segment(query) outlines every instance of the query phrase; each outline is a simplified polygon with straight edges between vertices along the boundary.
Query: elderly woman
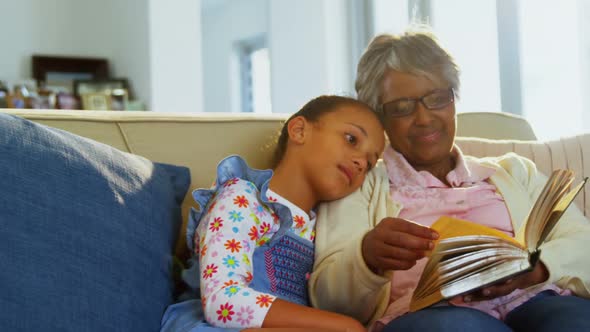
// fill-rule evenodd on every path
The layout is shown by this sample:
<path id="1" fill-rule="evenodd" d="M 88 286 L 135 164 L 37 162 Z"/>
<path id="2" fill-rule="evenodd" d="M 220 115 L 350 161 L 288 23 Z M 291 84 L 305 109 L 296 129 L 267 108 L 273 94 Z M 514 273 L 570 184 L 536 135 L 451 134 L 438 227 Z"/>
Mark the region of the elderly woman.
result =
<path id="1" fill-rule="evenodd" d="M 409 304 L 425 264 L 424 252 L 432 248 L 437 235 L 429 226 L 441 216 L 446 215 L 469 220 L 500 230 L 512 236 L 518 231 L 547 178 L 538 172 L 532 161 L 512 153 L 501 157 L 481 159 L 465 156 L 454 143 L 456 129 L 455 100 L 459 91 L 459 70 L 452 57 L 440 45 L 432 34 L 422 31 L 412 31 L 399 36 L 381 35 L 374 38 L 359 62 L 356 88 L 359 99 L 374 107 L 379 113 L 390 143 L 383 153 L 383 161 L 367 177 L 361 189 L 344 199 L 322 205 L 318 212 L 315 268 L 310 280 L 311 303 L 321 308 L 350 315 L 370 325 L 373 331 L 455 331 L 460 330 L 495 331 L 573 331 L 590 330 L 590 282 L 590 256 L 585 252 L 590 236 L 590 224 L 576 207 L 570 207 L 541 250 L 540 261 L 533 270 L 500 284 L 414 312 L 409 313 Z"/>

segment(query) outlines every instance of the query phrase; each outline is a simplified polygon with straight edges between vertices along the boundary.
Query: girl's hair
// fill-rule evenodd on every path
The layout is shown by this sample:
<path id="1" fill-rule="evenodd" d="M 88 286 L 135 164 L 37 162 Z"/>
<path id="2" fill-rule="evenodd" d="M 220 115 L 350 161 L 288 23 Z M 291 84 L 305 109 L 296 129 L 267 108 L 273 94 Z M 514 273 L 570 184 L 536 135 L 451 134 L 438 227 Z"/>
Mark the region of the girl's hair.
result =
<path id="1" fill-rule="evenodd" d="M 377 110 L 382 82 L 385 72 L 391 69 L 401 72 L 424 76 L 435 82 L 443 82 L 450 85 L 458 96 L 459 88 L 459 68 L 452 56 L 440 45 L 437 39 L 426 27 L 416 26 L 399 35 L 383 34 L 374 37 L 363 54 L 357 66 L 357 78 L 355 83 L 358 99 L 368 104 L 373 108 Z"/>
<path id="2" fill-rule="evenodd" d="M 277 166 L 283 158 L 287 148 L 289 134 L 288 133 L 288 123 L 294 118 L 300 116 L 304 117 L 308 121 L 314 123 L 318 121 L 324 114 L 334 111 L 340 107 L 345 106 L 357 106 L 365 108 L 370 111 L 373 111 L 368 105 L 356 99 L 348 97 L 332 95 L 323 95 L 313 99 L 308 102 L 297 112 L 290 116 L 288 120 L 284 124 L 278 136 L 276 147 L 274 151 L 273 162 L 273 167 Z"/>

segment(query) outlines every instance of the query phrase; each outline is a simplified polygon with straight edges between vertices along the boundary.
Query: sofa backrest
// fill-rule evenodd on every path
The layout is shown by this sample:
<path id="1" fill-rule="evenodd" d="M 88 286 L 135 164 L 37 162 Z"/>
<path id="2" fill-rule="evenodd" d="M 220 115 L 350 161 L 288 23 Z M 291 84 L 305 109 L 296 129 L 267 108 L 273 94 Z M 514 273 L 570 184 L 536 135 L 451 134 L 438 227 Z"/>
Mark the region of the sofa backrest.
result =
<path id="1" fill-rule="evenodd" d="M 155 161 L 187 166 L 191 171 L 192 181 L 191 188 L 183 205 L 184 221 L 192 202 L 190 195 L 192 189 L 210 186 L 214 179 L 216 166 L 219 160 L 230 154 L 241 154 L 253 168 L 269 168 L 272 152 L 272 143 L 288 114 L 263 115 L 239 113 L 178 113 L 87 111 L 25 110 L 0 109 L 0 112 L 12 113 L 40 123 L 66 130 L 110 145 L 124 151 L 140 155 Z M 514 151 L 535 161 L 541 171 L 547 174 L 554 168 L 564 167 L 573 169 L 579 178 L 590 175 L 590 134 L 582 135 L 548 142 L 532 141 L 536 138 L 529 124 L 522 118 L 496 113 L 460 113 L 458 117 L 458 144 L 466 154 L 477 156 L 494 156 Z M 586 214 L 590 213 L 590 185 L 577 199 L 576 203 Z M 480 137 L 460 137 L 467 135 Z"/>
<path id="2" fill-rule="evenodd" d="M 458 114 L 458 136 L 467 137 L 474 137 L 492 139 L 532 140 L 536 140 L 537 138 L 531 126 L 525 118 L 507 113 L 491 112 L 470 112 L 468 113 L 462 113 Z"/>

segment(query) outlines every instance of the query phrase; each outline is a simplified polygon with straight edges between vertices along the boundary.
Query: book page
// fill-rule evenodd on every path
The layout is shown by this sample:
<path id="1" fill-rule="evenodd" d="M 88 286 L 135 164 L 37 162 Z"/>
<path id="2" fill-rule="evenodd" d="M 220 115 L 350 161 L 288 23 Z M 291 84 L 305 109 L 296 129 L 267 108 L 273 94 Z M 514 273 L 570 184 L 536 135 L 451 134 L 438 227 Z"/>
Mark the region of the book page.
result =
<path id="1" fill-rule="evenodd" d="M 488 228 L 484 226 L 461 220 L 448 217 L 442 217 L 431 227 L 439 232 L 440 237 L 435 243 L 434 249 L 426 254 L 430 257 L 422 273 L 421 279 L 418 286 L 428 281 L 424 280 L 429 277 L 436 278 L 435 271 L 439 262 L 444 256 L 453 255 L 464 252 L 473 252 L 491 247 L 496 247 L 517 246 L 523 250 L 525 249 L 512 238 L 505 234 L 499 231 L 491 230 L 498 233 L 502 238 L 492 235 L 479 235 L 478 231 L 481 227 Z M 448 237 L 458 231 L 462 234 L 470 234 L 456 237 Z M 455 226 L 460 230 L 454 230 Z M 471 233 L 476 233 L 472 236 Z"/>
<path id="2" fill-rule="evenodd" d="M 424 294 L 428 294 L 439 288 L 441 284 L 454 277 L 458 277 L 470 271 L 468 270 L 478 269 L 482 266 L 492 264 L 495 259 L 494 250 L 486 249 L 481 251 L 477 251 L 472 253 L 466 253 L 457 257 L 453 257 L 449 259 L 441 261 L 437 264 L 430 263 L 434 270 L 433 272 L 429 273 L 428 278 L 417 288 L 421 289 L 413 295 L 419 297 Z M 432 256 L 431 262 L 447 258 L 443 255 Z M 468 265 L 473 262 L 475 264 Z"/>
<path id="3" fill-rule="evenodd" d="M 441 295 L 445 298 L 451 298 L 455 296 L 471 292 L 475 290 L 498 282 L 530 270 L 531 266 L 527 257 L 515 257 L 511 259 L 509 257 L 508 259 L 491 267 L 477 273 L 474 273 L 464 278 L 442 286 L 441 289 Z"/>
<path id="4" fill-rule="evenodd" d="M 490 261 L 503 259 L 507 257 L 528 257 L 528 253 L 519 249 L 515 250 L 512 248 L 501 249 L 493 248 L 487 248 L 489 249 L 479 250 L 473 253 L 465 254 L 449 259 L 442 260 L 438 265 L 438 271 L 441 275 L 441 277 L 456 278 L 477 269 L 481 266 L 485 265 L 488 258 Z"/>
<path id="5" fill-rule="evenodd" d="M 464 220 L 443 216 L 430 227 L 439 233 L 439 238 L 435 242 L 435 248 L 427 254 L 429 258 L 412 298 L 411 307 L 421 306 L 426 303 L 429 305 L 443 299 L 439 289 L 443 282 L 450 282 L 450 275 L 456 278 L 466 277 L 482 271 L 520 255 L 527 255 L 523 245 L 508 235 L 498 230 L 489 227 Z M 448 265 L 463 260 L 454 267 L 456 273 L 451 269 L 444 270 Z M 478 266 L 471 267 L 465 265 L 470 263 Z M 445 277 L 441 272 L 441 264 Z M 515 255 L 515 251 L 521 253 Z M 499 256 L 499 260 L 493 256 Z M 479 250 L 484 252 L 478 254 Z M 487 257 L 487 262 L 483 257 Z"/>
<path id="6" fill-rule="evenodd" d="M 534 231 L 540 228 L 542 220 L 544 220 L 550 209 L 550 204 L 556 200 L 556 193 L 558 190 L 559 183 L 562 183 L 563 176 L 567 174 L 566 171 L 558 169 L 553 171 L 550 175 L 542 190 L 530 211 L 525 221 L 524 243 L 528 244 L 532 243 L 530 237 L 535 235 Z"/>
<path id="7" fill-rule="evenodd" d="M 463 248 L 452 248 L 440 251 L 432 255 L 425 268 L 422 277 L 413 297 L 424 297 L 438 289 L 444 284 L 448 282 L 459 280 L 474 273 L 477 273 L 500 262 L 516 259 L 527 259 L 528 253 L 525 249 L 515 246 L 511 243 L 499 241 L 495 243 L 468 246 L 474 249 L 470 252 L 463 252 L 459 254 L 447 254 Z M 447 244 L 443 241 L 439 246 Z"/>
<path id="8" fill-rule="evenodd" d="M 420 294 L 414 294 L 410 304 L 410 311 L 413 312 L 434 304 L 446 298 L 448 299 L 452 297 L 470 292 L 474 290 L 506 279 L 530 270 L 530 265 L 527 258 L 513 258 L 496 261 L 469 274 L 460 279 L 449 282 L 442 287 L 431 287 L 428 292 L 423 292 Z"/>
<path id="9" fill-rule="evenodd" d="M 430 227 L 439 233 L 439 238 L 435 243 L 435 249 L 436 251 L 436 246 L 441 240 L 469 235 L 485 235 L 498 238 L 503 239 L 520 247 L 525 247 L 515 239 L 501 231 L 476 223 L 447 216 L 442 216 Z"/>
<path id="10" fill-rule="evenodd" d="M 491 248 L 503 248 L 508 247 L 500 241 L 489 242 L 484 242 L 471 245 L 464 245 L 460 247 L 453 247 L 442 250 L 437 250 L 437 254 L 453 256 L 458 255 L 462 253 Z M 512 247 L 512 244 L 508 246 Z"/>
<path id="11" fill-rule="evenodd" d="M 544 243 L 547 237 L 551 232 L 567 208 L 571 205 L 578 193 L 582 190 L 588 179 L 586 178 L 580 183 L 560 200 L 557 203 L 553 209 L 548 217 L 545 225 L 536 245 L 536 249 L 543 243 Z"/>
<path id="12" fill-rule="evenodd" d="M 574 177 L 574 173 L 570 170 L 558 170 L 553 171 L 530 212 L 525 223 L 524 240 L 526 246 L 530 252 L 535 252 L 543 242 L 559 220 L 561 216 L 574 199 L 586 182 L 586 178 L 572 190 L 570 190 Z"/>
<path id="13" fill-rule="evenodd" d="M 534 250 L 542 232 L 542 230 L 551 211 L 557 202 L 565 193 L 573 178 L 572 172 L 567 170 L 557 169 L 552 172 L 538 197 L 530 211 L 525 222 L 524 241 L 527 248 Z"/>

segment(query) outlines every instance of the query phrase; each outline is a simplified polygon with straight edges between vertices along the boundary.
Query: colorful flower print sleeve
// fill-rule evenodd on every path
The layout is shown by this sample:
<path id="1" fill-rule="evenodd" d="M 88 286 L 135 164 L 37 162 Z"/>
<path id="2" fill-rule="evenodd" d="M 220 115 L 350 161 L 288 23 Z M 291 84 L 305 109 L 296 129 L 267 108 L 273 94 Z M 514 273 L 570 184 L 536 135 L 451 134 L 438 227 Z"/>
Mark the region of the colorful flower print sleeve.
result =
<path id="1" fill-rule="evenodd" d="M 269 208 L 260 202 L 258 189 L 250 182 L 239 178 L 234 178 L 224 182 L 209 201 L 207 209 L 200 222 L 194 237 L 194 254 L 199 256 L 201 297 L 206 319 L 212 326 L 241 328 L 252 327 L 260 327 L 275 297 L 270 294 L 258 292 L 249 287 L 253 271 L 251 262 L 254 249 L 267 241 L 279 228 L 278 218 Z"/>

